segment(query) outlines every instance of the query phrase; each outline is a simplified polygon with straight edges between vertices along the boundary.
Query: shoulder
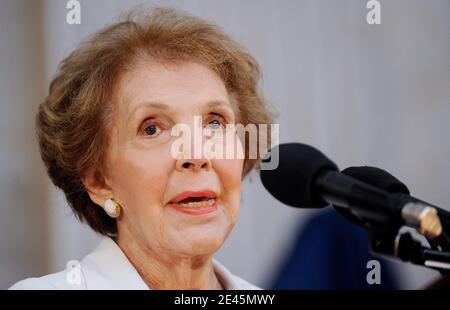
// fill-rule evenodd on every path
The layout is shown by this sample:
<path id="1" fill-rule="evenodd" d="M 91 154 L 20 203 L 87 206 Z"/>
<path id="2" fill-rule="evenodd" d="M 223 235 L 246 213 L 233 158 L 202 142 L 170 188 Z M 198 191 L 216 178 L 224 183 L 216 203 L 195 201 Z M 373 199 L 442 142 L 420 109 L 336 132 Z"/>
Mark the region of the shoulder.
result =
<path id="1" fill-rule="evenodd" d="M 48 286 L 46 282 L 41 280 L 40 278 L 29 278 L 20 281 L 12 285 L 9 289 L 10 290 L 35 290 L 44 289 L 42 290 L 48 289 L 52 289 L 52 287 Z"/>
<path id="2" fill-rule="evenodd" d="M 125 255 L 115 243 L 112 239 L 105 237 L 96 248 L 79 262 L 74 259 L 68 262 L 65 270 L 37 278 L 29 278 L 19 282 L 10 287 L 11 290 L 74 290 L 97 289 L 149 289 L 146 285 Z"/>
<path id="3" fill-rule="evenodd" d="M 68 273 L 66 271 L 62 271 L 57 273 L 47 275 L 42 277 L 28 278 L 24 280 L 18 282 L 11 286 L 8 290 L 64 290 L 83 289 L 82 285 L 76 285 L 70 284 L 70 282 L 67 278 Z"/>

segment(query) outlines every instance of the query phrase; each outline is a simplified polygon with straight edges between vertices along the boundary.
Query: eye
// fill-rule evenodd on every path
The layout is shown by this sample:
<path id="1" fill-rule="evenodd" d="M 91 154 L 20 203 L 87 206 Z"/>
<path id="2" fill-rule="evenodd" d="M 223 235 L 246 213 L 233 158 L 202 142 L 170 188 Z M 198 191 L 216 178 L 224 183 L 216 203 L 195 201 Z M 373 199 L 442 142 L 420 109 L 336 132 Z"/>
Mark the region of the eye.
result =
<path id="1" fill-rule="evenodd" d="M 212 129 L 219 129 L 221 125 L 221 123 L 217 120 L 213 120 L 208 123 L 208 127 Z"/>
<path id="2" fill-rule="evenodd" d="M 215 113 L 210 115 L 212 116 L 208 119 L 207 118 L 207 123 L 206 127 L 210 129 L 215 130 L 219 129 L 222 127 L 226 127 L 224 126 L 228 123 L 227 122 L 221 115 Z"/>
<path id="3" fill-rule="evenodd" d="M 159 135 L 161 133 L 162 129 L 160 125 L 153 119 L 148 119 L 143 122 L 142 130 L 144 135 L 151 137 L 155 137 Z"/>
<path id="4" fill-rule="evenodd" d="M 151 125 L 145 128 L 145 130 L 146 134 L 150 136 L 156 135 L 158 133 L 158 129 L 160 129 L 155 125 Z"/>

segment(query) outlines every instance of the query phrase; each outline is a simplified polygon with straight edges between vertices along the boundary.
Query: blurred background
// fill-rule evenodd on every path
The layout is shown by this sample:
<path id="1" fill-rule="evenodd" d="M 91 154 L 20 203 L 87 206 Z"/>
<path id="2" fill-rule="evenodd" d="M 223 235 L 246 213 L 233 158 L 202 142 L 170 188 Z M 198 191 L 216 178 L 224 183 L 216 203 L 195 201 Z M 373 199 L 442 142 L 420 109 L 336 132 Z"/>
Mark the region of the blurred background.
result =
<path id="1" fill-rule="evenodd" d="M 263 69 L 262 92 L 279 114 L 280 142 L 301 142 L 314 145 L 335 161 L 341 169 L 351 166 L 366 165 L 382 167 L 406 183 L 414 196 L 450 210 L 450 0 L 399 0 L 381 1 L 381 25 L 369 25 L 366 21 L 366 0 L 227 0 L 140 1 L 122 0 L 81 0 L 81 24 L 69 25 L 66 21 L 66 0 L 0 0 L 0 289 L 6 289 L 18 280 L 63 270 L 70 259 L 80 259 L 94 248 L 100 238 L 85 225 L 76 222 L 61 192 L 52 186 L 40 158 L 34 132 L 34 116 L 39 104 L 46 96 L 49 83 L 60 61 L 76 48 L 81 40 L 107 24 L 118 21 L 120 14 L 139 4 L 154 6 L 172 6 L 208 20 L 220 26 L 253 54 Z M 298 210 L 284 206 L 273 198 L 263 188 L 256 172 L 244 181 L 240 219 L 234 231 L 216 257 L 234 273 L 263 288 L 342 288 L 359 286 L 345 282 L 356 275 L 366 275 L 366 254 L 355 256 L 356 248 L 366 250 L 366 242 L 354 242 L 353 228 L 341 223 L 335 227 L 330 224 L 340 220 L 324 220 L 330 211 Z M 389 272 L 388 279 L 393 278 L 392 287 L 405 289 L 422 288 L 440 275 L 436 272 L 401 262 L 389 261 L 381 263 Z M 356 263 L 349 269 L 341 268 L 335 255 L 348 251 Z M 292 273 L 287 281 L 285 275 L 296 261 L 298 256 L 308 274 Z M 349 238 L 322 238 L 333 234 L 333 227 Z M 317 264 L 323 261 L 334 262 L 333 268 Z M 303 247 L 304 239 L 316 241 Z M 318 276 L 327 278 L 317 282 Z"/>

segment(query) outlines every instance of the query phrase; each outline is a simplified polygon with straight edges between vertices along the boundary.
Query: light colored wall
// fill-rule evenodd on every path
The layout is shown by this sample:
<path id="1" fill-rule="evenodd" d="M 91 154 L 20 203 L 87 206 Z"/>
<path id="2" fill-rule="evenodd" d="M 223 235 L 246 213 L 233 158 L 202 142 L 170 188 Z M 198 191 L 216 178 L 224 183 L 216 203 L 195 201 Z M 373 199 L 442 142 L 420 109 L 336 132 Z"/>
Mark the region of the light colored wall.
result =
<path id="1" fill-rule="evenodd" d="M 0 288 L 9 287 L 13 281 L 50 270 L 48 262 L 48 241 L 46 231 L 48 226 L 47 205 L 47 181 L 44 169 L 39 156 L 33 128 L 34 115 L 39 102 L 45 94 L 42 78 L 44 65 L 41 61 L 40 27 L 39 4 L 33 1 L 10 1 L 1 0 L 0 5 Z"/>
<path id="2" fill-rule="evenodd" d="M 382 24 L 370 27 L 365 21 L 365 1 L 288 0 L 198 1 L 153 1 L 144 3 L 171 5 L 207 19 L 221 26 L 249 49 L 261 64 L 264 76 L 263 91 L 280 115 L 281 142 L 296 141 L 309 143 L 321 149 L 341 167 L 367 164 L 385 168 L 407 183 L 415 196 L 444 207 L 450 206 L 450 145 L 447 136 L 450 132 L 450 21 L 448 17 L 450 2 L 446 0 L 404 0 L 382 1 Z M 8 71 L 1 70 L 1 129 L 2 145 L 13 145 L 7 152 L 2 148 L 0 165 L 2 188 L 2 211 L 14 219 L 0 226 L 1 257 L 0 270 L 5 283 L 11 283 L 27 274 L 45 273 L 45 264 L 18 260 L 14 263 L 24 268 L 12 271 L 3 255 L 3 244 L 9 249 L 10 258 L 30 247 L 48 262 L 52 271 L 61 270 L 69 259 L 80 258 L 94 246 L 99 238 L 87 228 L 75 222 L 60 193 L 48 186 L 48 203 L 39 189 L 46 181 L 33 145 L 31 127 L 23 127 L 19 137 L 14 134 L 11 113 L 17 113 L 16 120 L 33 116 L 30 101 L 35 105 L 41 98 L 60 60 L 76 47 L 80 40 L 106 24 L 115 21 L 121 12 L 143 1 L 110 0 L 82 1 L 82 25 L 66 25 L 65 20 L 65 1 L 46 0 L 41 3 L 43 40 L 36 40 L 33 16 L 38 9 L 25 14 L 10 0 L 0 2 L 2 41 L 0 63 L 10 66 Z M 219 259 L 235 273 L 258 285 L 264 286 L 290 244 L 293 230 L 314 212 L 285 207 L 273 199 L 261 186 L 258 175 L 254 174 L 244 183 L 241 214 L 238 225 L 218 255 Z M 44 209 L 48 205 L 48 227 L 31 220 L 28 199 L 32 196 L 10 194 L 21 191 L 21 186 L 13 183 L 9 192 L 4 192 L 3 187 L 12 177 L 23 175 L 27 180 L 28 191 L 37 192 L 35 200 Z M 406 264 L 397 264 L 406 288 L 420 287 L 435 277 L 436 273 Z M 34 86 L 34 92 L 13 91 L 4 83 Z M 42 58 L 35 57 L 32 50 L 23 51 L 22 46 L 43 47 Z M 4 36 L 21 36 L 22 42 L 4 45 Z M 38 77 L 26 74 L 29 67 L 40 67 L 44 73 Z M 37 250 L 49 242 L 48 258 Z M 25 163 L 29 169 L 17 171 L 11 168 L 17 160 L 17 167 Z M 15 231 L 23 237 L 17 239 L 10 231 Z M 11 225 L 20 225 L 24 228 L 12 230 Z M 17 139 L 21 141 L 22 148 L 14 146 Z M 23 7 L 33 1 L 19 1 Z M 46 227 L 48 239 L 41 238 Z M 9 197 L 9 203 L 3 204 L 4 197 Z M 17 59 L 15 67 L 9 59 Z"/>

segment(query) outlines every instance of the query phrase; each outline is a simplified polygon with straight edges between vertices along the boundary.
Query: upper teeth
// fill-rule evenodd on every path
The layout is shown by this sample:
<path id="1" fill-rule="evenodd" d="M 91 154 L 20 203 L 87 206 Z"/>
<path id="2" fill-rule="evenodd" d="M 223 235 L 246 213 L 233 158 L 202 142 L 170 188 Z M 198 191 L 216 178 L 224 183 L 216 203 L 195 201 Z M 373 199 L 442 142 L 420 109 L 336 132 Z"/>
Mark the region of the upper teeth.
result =
<path id="1" fill-rule="evenodd" d="M 179 202 L 177 204 L 183 207 L 188 207 L 192 208 L 201 207 L 211 206 L 215 203 L 215 199 L 213 198 L 202 201 L 192 202 L 185 203 Z"/>

